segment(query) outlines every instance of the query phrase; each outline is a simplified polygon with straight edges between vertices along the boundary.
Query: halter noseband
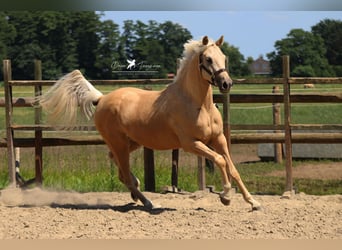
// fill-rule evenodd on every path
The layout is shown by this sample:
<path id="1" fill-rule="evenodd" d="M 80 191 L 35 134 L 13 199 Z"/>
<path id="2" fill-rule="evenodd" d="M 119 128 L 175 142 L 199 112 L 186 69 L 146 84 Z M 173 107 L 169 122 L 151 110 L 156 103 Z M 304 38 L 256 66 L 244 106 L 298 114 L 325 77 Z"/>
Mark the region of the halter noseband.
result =
<path id="1" fill-rule="evenodd" d="M 211 77 L 211 81 L 208 80 L 209 83 L 214 86 L 217 86 L 217 79 L 219 75 L 223 72 L 228 71 L 224 68 L 222 68 L 216 71 L 212 71 L 203 64 L 203 57 L 202 59 L 203 54 L 202 52 L 199 56 L 199 67 L 201 71 L 202 69 L 208 73 Z"/>

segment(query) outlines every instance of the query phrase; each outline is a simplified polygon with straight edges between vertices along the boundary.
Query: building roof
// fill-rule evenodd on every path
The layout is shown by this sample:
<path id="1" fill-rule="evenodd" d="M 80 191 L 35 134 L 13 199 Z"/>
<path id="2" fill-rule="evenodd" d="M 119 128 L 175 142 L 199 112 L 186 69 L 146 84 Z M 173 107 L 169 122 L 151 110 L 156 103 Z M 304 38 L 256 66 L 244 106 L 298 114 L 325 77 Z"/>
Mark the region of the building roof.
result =
<path id="1" fill-rule="evenodd" d="M 264 75 L 271 74 L 271 69 L 269 61 L 266 60 L 261 56 L 253 62 L 249 67 L 252 73 L 252 74 L 259 75 Z"/>

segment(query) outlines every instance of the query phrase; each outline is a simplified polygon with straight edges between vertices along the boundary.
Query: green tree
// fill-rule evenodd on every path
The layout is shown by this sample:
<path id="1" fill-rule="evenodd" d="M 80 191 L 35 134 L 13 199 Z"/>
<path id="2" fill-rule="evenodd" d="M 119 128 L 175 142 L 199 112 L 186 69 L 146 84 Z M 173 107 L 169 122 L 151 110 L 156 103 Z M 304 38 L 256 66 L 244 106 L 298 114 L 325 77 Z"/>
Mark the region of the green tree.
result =
<path id="1" fill-rule="evenodd" d="M 276 50 L 266 55 L 269 58 L 273 74 L 276 75 L 282 75 L 282 61 L 281 57 L 284 55 L 290 55 L 291 76 L 331 76 L 333 73 L 331 69 L 325 56 L 326 54 L 326 50 L 322 38 L 309 32 L 305 31 L 301 29 L 293 29 L 288 33 L 287 37 L 281 40 L 275 41 L 275 46 Z M 309 70 L 305 73 L 304 70 Z"/>
<path id="2" fill-rule="evenodd" d="M 77 46 L 77 50 L 78 64 L 80 69 L 86 72 L 87 77 L 92 78 L 96 78 L 97 74 L 97 70 L 94 66 L 96 61 L 96 55 L 100 42 L 100 38 L 98 34 L 98 29 L 100 22 L 99 15 L 94 12 L 82 11 L 80 12 L 73 12 L 70 18 L 72 23 L 72 27 L 73 37 L 76 41 Z"/>
<path id="3" fill-rule="evenodd" d="M 15 27 L 16 33 L 15 37 L 8 47 L 8 55 L 12 62 L 13 74 L 18 79 L 33 79 L 33 60 L 38 59 L 42 60 L 43 66 L 43 77 L 48 79 L 55 78 L 61 74 L 64 70 L 68 70 L 76 66 L 75 46 L 73 46 L 69 43 L 71 39 L 67 35 L 67 21 L 65 15 L 60 12 L 35 12 L 22 11 L 18 12 L 8 12 L 8 17 L 9 23 Z M 64 47 L 66 43 L 68 46 Z"/>
<path id="4" fill-rule="evenodd" d="M 135 41 L 134 32 L 135 28 L 134 27 L 134 22 L 131 20 L 126 20 L 125 22 L 124 20 L 123 31 L 123 32 L 121 36 L 121 40 L 122 46 L 124 53 L 125 59 L 129 58 L 129 59 L 133 58 L 133 46 Z"/>
<path id="5" fill-rule="evenodd" d="M 16 36 L 8 45 L 8 58 L 12 60 L 12 72 L 16 79 L 21 79 L 25 78 L 32 79 L 33 77 L 33 60 L 40 57 L 39 56 L 41 52 L 38 42 L 36 33 L 37 21 L 30 12 L 25 11 L 21 12 L 8 12 L 8 22 L 15 27 L 16 32 Z"/>
<path id="6" fill-rule="evenodd" d="M 126 63 L 126 59 L 136 59 L 137 63 L 159 66 L 158 73 L 152 75 L 135 75 L 134 77 L 144 78 L 157 77 L 165 77 L 167 73 L 176 73 L 177 58 L 181 57 L 183 49 L 183 44 L 192 37 L 189 31 L 178 24 L 173 23 L 169 21 L 161 24 L 155 21 L 150 20 L 147 24 L 139 21 L 128 20 L 124 22 L 123 31 L 119 47 L 120 51 L 125 51 L 125 57 L 121 56 L 121 62 Z"/>
<path id="7" fill-rule="evenodd" d="M 35 12 L 34 15 L 38 22 L 35 33 L 36 37 L 31 40 L 32 41 L 37 40 L 41 50 L 39 54 L 33 59 L 38 59 L 42 60 L 43 66 L 43 77 L 49 79 L 56 79 L 62 74 L 70 71 L 78 67 L 77 42 L 73 37 L 72 28 L 72 13 L 68 12 L 52 12 L 46 11 L 44 12 Z M 18 40 L 18 44 L 25 43 L 30 43 L 30 40 L 26 40 L 22 41 Z"/>
<path id="8" fill-rule="evenodd" d="M 8 45 L 13 41 L 16 34 L 15 28 L 10 24 L 8 22 L 8 18 L 5 12 L 0 12 L 0 61 L 1 59 L 0 64 L 1 68 L 0 73 L 0 79 L 4 78 L 3 77 L 2 66 L 2 62 L 3 60 L 8 58 Z"/>
<path id="9" fill-rule="evenodd" d="M 148 46 L 149 48 L 148 39 L 148 25 L 140 21 L 137 21 L 134 26 L 134 43 L 132 47 L 133 56 L 134 58 L 138 58 L 139 61 L 146 61 L 148 54 Z"/>
<path id="10" fill-rule="evenodd" d="M 192 38 L 191 33 L 187 29 L 176 23 L 170 21 L 166 21 L 160 25 L 160 35 L 159 39 L 163 48 L 164 53 L 163 58 L 163 65 L 165 69 L 168 73 L 176 73 L 177 67 L 177 59 L 181 57 L 184 49 L 182 45 Z"/>
<path id="11" fill-rule="evenodd" d="M 99 23 L 99 16 L 94 12 L 65 12 L 43 11 L 21 11 L 17 12 L 7 12 L 8 22 L 15 28 L 16 34 L 15 38 L 8 45 L 8 56 L 12 60 L 13 74 L 18 79 L 32 79 L 33 75 L 33 60 L 38 59 L 42 60 L 43 66 L 43 77 L 46 79 L 54 79 L 71 70 L 78 68 L 86 72 L 87 76 L 91 77 L 95 77 L 97 68 L 94 67 L 96 59 L 96 53 L 99 46 L 100 40 L 98 32 Z"/>
<path id="12" fill-rule="evenodd" d="M 109 19 L 100 23 L 98 29 L 99 29 L 98 33 L 100 37 L 100 42 L 96 52 L 96 57 L 95 66 L 97 70 L 96 78 L 109 79 L 113 78 L 112 74 L 112 70 L 111 66 L 114 61 L 120 58 L 120 37 L 119 26 Z"/>
<path id="13" fill-rule="evenodd" d="M 230 75 L 235 77 L 238 76 L 245 76 L 250 74 L 250 73 L 247 62 L 245 60 L 244 56 L 242 55 L 237 47 L 230 45 L 226 42 L 225 41 L 221 47 L 222 52 L 227 56 L 228 56 L 229 64 L 228 62 L 229 71 Z"/>
<path id="14" fill-rule="evenodd" d="M 342 21 L 340 20 L 325 19 L 321 21 L 317 24 L 312 27 L 312 33 L 319 36 L 323 39 L 326 49 L 326 57 L 329 63 L 334 70 L 337 76 L 342 76 Z"/>
<path id="15" fill-rule="evenodd" d="M 166 59 L 165 51 L 165 47 L 163 44 L 164 37 L 163 39 L 161 31 L 161 25 L 155 21 L 151 20 L 148 23 L 148 31 L 147 36 L 146 38 L 148 47 L 147 51 L 147 55 L 146 62 L 150 65 L 159 65 L 160 67 L 161 68 L 157 68 L 158 74 L 156 74 L 156 77 L 161 78 L 165 77 L 168 72 L 167 67 L 165 64 L 165 57 Z"/>

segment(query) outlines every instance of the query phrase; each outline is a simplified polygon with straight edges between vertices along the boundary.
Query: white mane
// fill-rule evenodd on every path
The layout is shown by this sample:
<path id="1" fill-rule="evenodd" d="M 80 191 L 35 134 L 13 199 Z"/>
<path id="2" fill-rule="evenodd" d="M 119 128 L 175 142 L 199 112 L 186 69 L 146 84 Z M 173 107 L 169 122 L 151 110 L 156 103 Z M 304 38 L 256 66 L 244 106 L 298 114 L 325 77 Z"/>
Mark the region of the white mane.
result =
<path id="1" fill-rule="evenodd" d="M 187 61 L 192 60 L 190 59 L 194 56 L 192 55 L 198 54 L 204 51 L 206 48 L 216 42 L 212 41 L 214 40 L 209 40 L 208 44 L 207 45 L 203 45 L 202 43 L 202 39 L 198 40 L 190 40 L 186 43 L 184 45 L 183 56 L 180 62 L 177 74 L 178 75 L 183 68 Z"/>

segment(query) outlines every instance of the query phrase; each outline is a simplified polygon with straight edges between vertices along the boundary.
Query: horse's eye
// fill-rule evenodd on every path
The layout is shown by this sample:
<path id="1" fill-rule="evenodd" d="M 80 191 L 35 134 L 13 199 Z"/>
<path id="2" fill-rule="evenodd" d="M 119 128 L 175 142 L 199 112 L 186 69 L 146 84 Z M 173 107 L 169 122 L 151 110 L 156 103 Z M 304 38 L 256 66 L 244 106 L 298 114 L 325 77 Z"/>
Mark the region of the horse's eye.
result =
<path id="1" fill-rule="evenodd" d="M 209 64 L 212 64 L 213 62 L 211 57 L 207 57 L 206 60 Z"/>

